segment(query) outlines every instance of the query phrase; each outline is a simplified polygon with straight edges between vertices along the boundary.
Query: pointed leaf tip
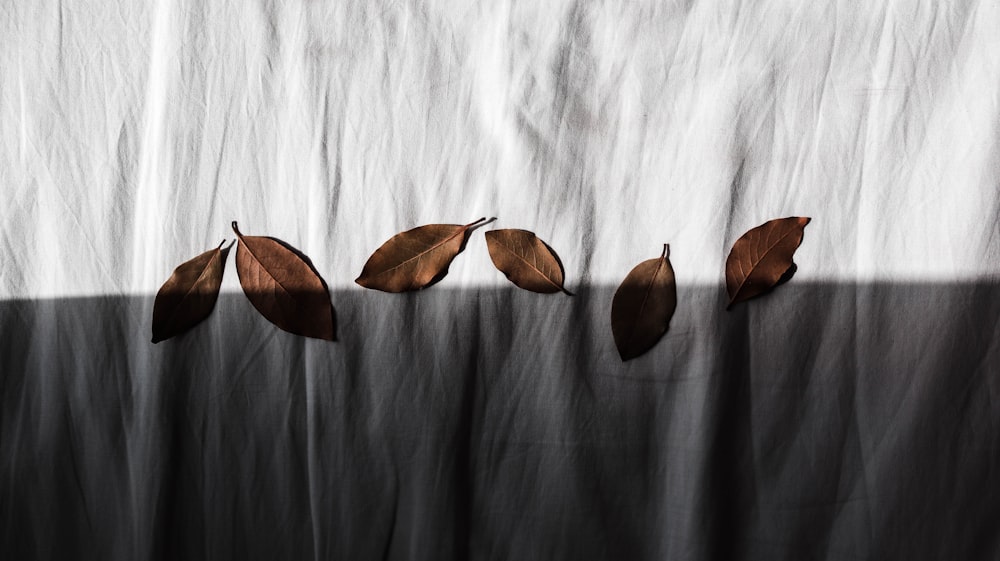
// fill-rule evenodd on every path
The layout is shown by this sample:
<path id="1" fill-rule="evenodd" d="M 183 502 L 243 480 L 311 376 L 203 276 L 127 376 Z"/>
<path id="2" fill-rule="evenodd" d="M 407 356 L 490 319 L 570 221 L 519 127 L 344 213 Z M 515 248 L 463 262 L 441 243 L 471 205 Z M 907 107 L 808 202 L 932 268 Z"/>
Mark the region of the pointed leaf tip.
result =
<path id="1" fill-rule="evenodd" d="M 794 265 L 793 256 L 802 241 L 805 227 L 812 219 L 808 217 L 789 217 L 769 221 L 746 232 L 734 244 L 726 262 L 726 281 L 729 300 L 726 310 L 738 303 L 765 294 L 778 285 L 782 278 Z"/>
<path id="2" fill-rule="evenodd" d="M 523 289 L 539 293 L 551 293 L 560 292 L 573 296 L 564 286 L 564 273 L 561 261 L 552 248 L 530 231 L 515 229 L 490 230 L 485 235 L 490 256 L 496 268 L 503 273 L 514 284 Z"/>
<path id="3" fill-rule="evenodd" d="M 643 261 L 631 270 L 616 291 L 613 298 L 611 315 L 612 331 L 617 349 L 623 362 L 642 355 L 654 346 L 665 334 L 669 327 L 669 323 L 676 308 L 676 284 L 673 270 L 669 260 L 669 246 L 665 243 L 663 252 L 660 257 Z"/>

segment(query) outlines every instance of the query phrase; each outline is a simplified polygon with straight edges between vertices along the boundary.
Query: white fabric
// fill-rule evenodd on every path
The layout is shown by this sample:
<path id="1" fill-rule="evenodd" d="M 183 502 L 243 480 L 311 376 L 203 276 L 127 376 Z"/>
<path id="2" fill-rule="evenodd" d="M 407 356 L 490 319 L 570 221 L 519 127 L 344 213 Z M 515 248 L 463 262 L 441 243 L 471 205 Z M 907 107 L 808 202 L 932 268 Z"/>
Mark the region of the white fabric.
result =
<path id="1" fill-rule="evenodd" d="M 61 2 L 10 2 L 4 10 L 0 72 L 0 178 L 5 193 L 0 297 L 20 298 L 153 292 L 176 264 L 230 236 L 229 221 L 239 220 L 245 232 L 278 236 L 308 253 L 333 287 L 350 287 L 368 253 L 393 233 L 425 222 L 465 223 L 483 215 L 499 217 L 496 226 L 532 229 L 559 251 L 572 283 L 616 283 L 631 266 L 669 241 L 679 282 L 720 283 L 727 249 L 739 233 L 770 218 L 799 214 L 814 218 L 798 257 L 801 277 L 822 280 L 934 280 L 995 276 L 998 270 L 997 142 L 1000 8 L 993 2 L 905 2 L 861 6 L 845 2 L 683 3 L 644 2 L 627 9 L 614 3 L 440 2 L 423 3 Z M 502 285 L 485 260 L 459 260 L 445 286 Z"/>

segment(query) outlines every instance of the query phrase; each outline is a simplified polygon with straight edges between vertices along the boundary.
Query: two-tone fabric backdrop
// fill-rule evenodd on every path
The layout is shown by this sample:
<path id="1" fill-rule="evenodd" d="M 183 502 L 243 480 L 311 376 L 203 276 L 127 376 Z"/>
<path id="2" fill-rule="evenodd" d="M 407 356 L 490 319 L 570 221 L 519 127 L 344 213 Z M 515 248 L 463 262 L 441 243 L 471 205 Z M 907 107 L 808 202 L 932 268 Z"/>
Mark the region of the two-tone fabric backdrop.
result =
<path id="1" fill-rule="evenodd" d="M 967 560 L 1000 559 L 1000 5 L 994 0 L 803 1 L 391 0 L 7 0 L 0 5 L 0 554 L 3 560 L 263 559 Z M 235 246 L 224 266 L 221 293 L 209 317 L 183 334 L 151 344 L 154 297 L 176 266 L 233 238 L 233 220 L 246 236 L 272 236 L 309 258 L 335 309 L 337 342 L 294 335 L 267 321 L 242 292 Z M 472 231 L 446 276 L 425 290 L 394 295 L 355 284 L 369 256 L 394 234 L 425 224 L 469 224 L 481 216 L 497 219 Z M 616 288 L 636 264 L 660 256 L 666 242 L 676 281 L 676 308 L 665 336 L 643 355 L 623 363 L 612 335 L 611 308 Z M 727 308 L 726 259 L 739 236 L 773 218 L 808 217 L 792 278 L 766 295 Z M 559 255 L 570 295 L 523 291 L 493 266 L 485 233 L 499 229 L 529 229 Z"/>

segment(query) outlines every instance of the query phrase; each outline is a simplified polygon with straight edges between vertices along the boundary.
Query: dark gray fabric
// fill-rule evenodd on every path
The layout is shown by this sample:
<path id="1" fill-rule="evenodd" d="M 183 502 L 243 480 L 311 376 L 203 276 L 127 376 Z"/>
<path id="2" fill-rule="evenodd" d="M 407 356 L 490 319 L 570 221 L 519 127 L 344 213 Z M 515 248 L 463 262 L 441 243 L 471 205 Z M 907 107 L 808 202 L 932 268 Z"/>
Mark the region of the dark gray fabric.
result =
<path id="1" fill-rule="evenodd" d="M 620 366 L 608 331 L 609 287 L 581 287 L 576 297 L 540 297 L 519 290 L 434 290 L 402 297 L 355 290 L 334 293 L 341 341 L 329 344 L 281 333 L 257 316 L 241 294 L 223 296 L 213 317 L 195 332 L 152 346 L 144 333 L 152 299 L 114 297 L 5 302 L 0 307 L 4 345 L 0 471 L 0 559 L 993 559 L 1000 553 L 997 404 L 1000 357 L 1000 288 L 997 284 L 821 285 L 793 281 L 780 292 L 728 312 L 704 313 L 725 303 L 719 287 L 681 287 L 676 329 L 648 356 Z"/>

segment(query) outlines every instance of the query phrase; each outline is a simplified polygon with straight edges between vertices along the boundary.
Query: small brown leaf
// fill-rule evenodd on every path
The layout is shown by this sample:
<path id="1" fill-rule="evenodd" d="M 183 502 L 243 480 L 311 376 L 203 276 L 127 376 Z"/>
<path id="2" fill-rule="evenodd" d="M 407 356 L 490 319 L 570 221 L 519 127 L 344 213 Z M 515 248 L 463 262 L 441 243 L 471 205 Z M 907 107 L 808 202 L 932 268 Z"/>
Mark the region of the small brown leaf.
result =
<path id="1" fill-rule="evenodd" d="M 510 281 L 520 288 L 539 293 L 553 293 L 562 291 L 568 295 L 573 295 L 563 287 L 564 275 L 561 262 L 553 250 L 533 233 L 525 230 L 513 229 L 492 230 L 485 234 L 490 255 L 495 267 L 505 274 Z"/>
<path id="2" fill-rule="evenodd" d="M 157 343 L 179 334 L 191 328 L 208 317 L 213 309 L 220 291 L 224 270 L 224 264 L 231 246 L 223 249 L 224 239 L 218 248 L 205 252 L 179 265 L 159 290 L 154 301 L 152 328 L 152 342 Z"/>
<path id="3" fill-rule="evenodd" d="M 467 225 L 437 224 L 425 225 L 397 234 L 382 244 L 367 260 L 360 275 L 355 282 L 366 288 L 395 293 L 419 290 L 431 285 L 445 276 L 453 259 L 463 250 L 468 230 L 486 221 L 485 217 Z"/>
<path id="4" fill-rule="evenodd" d="M 238 237 L 239 243 L 236 258 L 238 276 L 245 294 L 259 313 L 282 330 L 299 335 L 333 341 L 335 337 L 334 313 L 326 285 L 307 260 L 308 258 L 276 239 L 256 236 L 243 236 L 234 221 L 231 226 Z"/>
<path id="5" fill-rule="evenodd" d="M 747 232 L 735 242 L 726 262 L 726 275 L 727 289 L 730 301 L 727 309 L 737 303 L 763 294 L 775 287 L 794 266 L 792 259 L 803 238 L 804 228 L 812 219 L 807 217 L 789 217 L 772 220 Z"/>
<path id="6" fill-rule="evenodd" d="M 613 298 L 611 316 L 613 336 L 622 361 L 626 361 L 641 355 L 654 346 L 668 330 L 669 324 L 676 307 L 676 286 L 674 274 L 669 258 L 669 245 L 665 245 L 660 257 L 643 261 L 631 270 L 618 288 Z"/>

